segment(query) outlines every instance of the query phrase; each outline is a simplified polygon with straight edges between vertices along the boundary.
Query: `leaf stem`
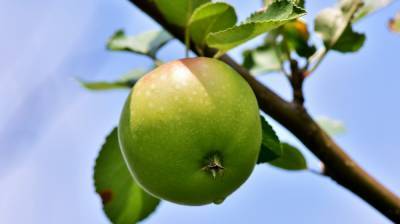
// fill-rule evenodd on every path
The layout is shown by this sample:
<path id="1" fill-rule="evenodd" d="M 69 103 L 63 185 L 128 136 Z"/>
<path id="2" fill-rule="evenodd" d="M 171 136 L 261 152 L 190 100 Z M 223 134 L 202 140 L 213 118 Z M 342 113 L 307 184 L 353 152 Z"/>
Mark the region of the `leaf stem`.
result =
<path id="1" fill-rule="evenodd" d="M 288 72 L 287 73 L 284 67 L 284 61 L 282 59 L 282 53 L 279 48 L 277 44 L 276 45 L 276 41 L 277 37 L 275 36 L 271 43 L 276 54 L 278 59 L 281 72 L 289 79 L 290 79 L 290 76 Z"/>
<path id="2" fill-rule="evenodd" d="M 328 53 L 335 45 L 342 35 L 347 27 L 351 24 L 352 20 L 352 19 L 357 11 L 362 7 L 363 3 L 361 0 L 354 0 L 350 8 L 347 12 L 344 19 L 345 19 L 346 23 L 346 24 L 342 26 L 335 32 L 333 37 L 331 40 L 320 53 L 317 52 L 318 54 L 312 67 L 306 72 L 306 76 L 308 76 L 316 70 L 319 66 Z"/>
<path id="3" fill-rule="evenodd" d="M 324 47 L 322 50 L 322 51 L 315 53 L 318 54 L 316 59 L 314 60 L 317 62 L 314 62 L 313 66 L 308 70 L 305 72 L 305 76 L 308 76 L 316 70 L 319 66 L 327 54 L 329 50 L 328 49 Z M 310 60 L 308 60 L 308 63 L 311 64 Z"/>

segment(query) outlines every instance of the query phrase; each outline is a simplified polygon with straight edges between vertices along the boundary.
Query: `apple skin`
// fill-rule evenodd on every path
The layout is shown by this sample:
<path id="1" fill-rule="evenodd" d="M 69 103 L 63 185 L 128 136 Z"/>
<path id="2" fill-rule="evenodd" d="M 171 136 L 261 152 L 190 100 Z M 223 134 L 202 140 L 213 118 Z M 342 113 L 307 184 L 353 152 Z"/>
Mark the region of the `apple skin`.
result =
<path id="1" fill-rule="evenodd" d="M 254 94 L 247 82 L 233 69 L 221 61 L 204 57 L 177 60 L 161 65 L 141 78 L 135 85 L 124 106 L 119 125 L 119 139 L 123 155 L 134 178 L 143 189 L 156 197 L 176 203 L 187 205 L 202 205 L 212 203 L 220 203 L 229 195 L 242 185 L 250 175 L 257 161 L 261 143 L 261 128 L 258 105 Z"/>

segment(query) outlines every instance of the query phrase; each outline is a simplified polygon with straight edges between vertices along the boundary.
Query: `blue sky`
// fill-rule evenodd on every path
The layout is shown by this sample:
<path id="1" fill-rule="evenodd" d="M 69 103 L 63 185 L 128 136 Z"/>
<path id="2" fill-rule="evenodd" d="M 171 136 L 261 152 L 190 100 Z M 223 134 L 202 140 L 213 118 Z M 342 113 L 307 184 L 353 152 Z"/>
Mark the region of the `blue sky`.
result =
<path id="1" fill-rule="evenodd" d="M 133 68 L 145 68 L 152 63 L 146 58 L 125 53 L 110 53 L 105 50 L 105 42 L 116 29 L 123 28 L 130 34 L 158 28 L 154 22 L 125 0 L 72 0 L 68 1 L 54 0 L 0 0 L 0 84 L 0 193 L 0 223 L 61 223 L 108 223 L 92 184 L 92 170 L 98 150 L 108 132 L 116 125 L 127 91 L 91 92 L 82 89 L 74 79 L 78 77 L 88 80 L 112 80 Z M 400 7 L 398 2 L 356 24 L 356 30 L 366 32 L 367 40 L 364 47 L 356 54 L 346 54 L 330 53 L 321 66 L 305 83 L 306 105 L 312 114 L 329 116 L 344 122 L 348 131 L 336 139 L 363 167 L 396 193 L 400 195 L 399 130 L 400 124 L 399 81 L 399 66 L 400 36 L 389 32 L 387 28 L 387 21 Z M 220 206 L 187 207 L 164 202 L 145 223 L 343 223 L 390 223 L 386 219 L 364 202 L 327 178 L 322 178 L 309 172 L 287 172 L 266 166 L 258 166 L 248 181 Z M 260 80 L 286 97 L 290 96 L 289 86 L 281 75 L 260 76 Z M 185 56 L 183 46 L 175 41 L 159 52 L 162 60 L 171 60 Z M 242 19 L 259 7 L 259 1 L 236 1 L 229 1 L 236 6 Z M 335 2 L 309 0 L 306 5 L 309 13 L 306 17 L 310 22 L 316 11 Z M 289 141 L 303 149 L 300 143 L 273 121 L 282 139 Z M 310 165 L 318 168 L 318 162 L 308 151 L 304 150 Z M 232 51 L 232 55 L 240 61 L 240 52 L 245 46 Z M 257 44 L 256 40 L 246 47 Z"/>

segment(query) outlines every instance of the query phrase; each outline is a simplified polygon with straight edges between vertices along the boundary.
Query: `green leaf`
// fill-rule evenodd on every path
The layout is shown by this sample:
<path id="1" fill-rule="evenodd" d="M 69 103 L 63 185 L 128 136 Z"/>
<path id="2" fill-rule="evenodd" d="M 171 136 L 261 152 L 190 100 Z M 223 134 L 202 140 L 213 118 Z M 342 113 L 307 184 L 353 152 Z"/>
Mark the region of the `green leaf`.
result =
<path id="1" fill-rule="evenodd" d="M 325 46 L 329 46 L 333 45 L 334 37 L 338 31 L 338 30 L 343 29 L 346 25 L 347 27 L 347 23 L 342 12 L 339 8 L 327 8 L 323 10 L 316 16 L 314 28 L 316 32 L 322 39 L 325 45 Z"/>
<path id="2" fill-rule="evenodd" d="M 127 74 L 123 76 L 118 80 L 110 82 L 102 81 L 94 82 L 90 82 L 79 80 L 78 81 L 81 85 L 87 89 L 92 90 L 103 90 L 124 89 L 128 88 L 127 89 L 131 88 L 135 84 L 137 80 L 145 74 L 146 73 L 140 70 L 133 70 Z"/>
<path id="3" fill-rule="evenodd" d="M 288 44 L 289 50 L 294 51 L 296 51 L 297 54 L 302 57 L 308 58 L 312 56 L 316 51 L 316 47 L 315 46 L 308 43 L 309 39 L 309 33 L 307 25 L 304 21 L 298 19 L 289 22 L 283 26 L 282 27 L 282 32 L 281 30 L 284 40 L 282 40 Z"/>
<path id="4" fill-rule="evenodd" d="M 249 49 L 243 52 L 243 66 L 249 70 L 253 75 L 263 74 L 282 70 L 282 64 L 289 59 L 286 53 L 287 52 L 295 51 L 298 56 L 307 58 L 314 54 L 316 50 L 315 46 L 309 43 L 309 34 L 307 24 L 299 18 L 291 21 L 276 29 L 268 33 L 264 43 L 260 46 L 254 49 Z"/>
<path id="5" fill-rule="evenodd" d="M 107 48 L 114 51 L 127 51 L 135 53 L 149 56 L 154 58 L 158 50 L 168 42 L 174 38 L 170 34 L 163 30 L 149 31 L 133 36 L 126 36 L 123 30 L 119 30 L 111 37 L 107 44 Z"/>
<path id="6" fill-rule="evenodd" d="M 363 6 L 355 15 L 353 19 L 353 21 L 357 21 L 374 12 L 387 6 L 394 1 L 390 0 L 363 0 L 364 5 Z M 351 1 L 349 0 L 341 0 L 344 1 Z"/>
<path id="7" fill-rule="evenodd" d="M 266 7 L 273 3 L 275 0 L 263 0 L 264 7 L 265 5 Z"/>
<path id="8" fill-rule="evenodd" d="M 343 122 L 325 116 L 321 116 L 317 118 L 316 119 L 317 123 L 319 124 L 321 128 L 325 130 L 328 134 L 332 135 L 336 135 L 343 134 L 346 132 L 346 129 L 343 123 Z"/>
<path id="9" fill-rule="evenodd" d="M 89 90 L 108 90 L 119 89 L 123 89 L 127 88 L 127 89 L 131 88 L 134 84 L 135 83 L 125 82 L 116 81 L 114 82 L 107 82 L 103 81 L 95 82 L 87 82 L 78 80 L 82 86 Z"/>
<path id="10" fill-rule="evenodd" d="M 96 160 L 94 171 L 94 179 L 96 191 L 102 199 L 103 208 L 107 216 L 113 224 L 132 224 L 144 219 L 150 215 L 156 208 L 159 204 L 160 200 L 151 196 L 140 188 L 133 179 L 126 165 L 119 147 L 117 128 L 114 128 L 107 138 Z"/>
<path id="11" fill-rule="evenodd" d="M 365 34 L 358 33 L 353 31 L 351 26 L 348 26 L 344 31 L 340 38 L 338 40 L 332 48 L 334 50 L 336 50 L 340 52 L 355 52 L 359 50 L 363 45 L 365 41 L 366 37 Z"/>
<path id="12" fill-rule="evenodd" d="M 294 4 L 295 4 L 303 8 L 305 7 L 305 0 L 293 0 Z"/>
<path id="13" fill-rule="evenodd" d="M 305 5 L 305 1 L 303 0 L 291 0 L 292 2 L 298 6 L 302 7 L 303 9 Z M 274 2 L 278 1 L 280 0 L 263 0 L 264 4 L 264 6 L 268 7 L 270 5 Z"/>
<path id="14" fill-rule="evenodd" d="M 261 34 L 265 33 L 282 25 L 293 19 L 297 18 L 305 14 L 305 10 L 295 5 L 289 0 L 283 0 L 281 1 L 277 1 L 272 3 L 266 10 L 252 14 L 249 18 L 240 24 L 222 31 L 215 32 L 209 34 L 207 38 L 207 42 L 208 46 L 215 48 L 219 50 L 219 55 L 243 43 L 256 37 Z"/>
<path id="15" fill-rule="evenodd" d="M 161 12 L 167 21 L 171 23 L 172 24 L 182 27 L 186 27 L 190 17 L 195 9 L 201 5 L 210 2 L 210 0 L 155 0 L 157 7 Z"/>
<path id="16" fill-rule="evenodd" d="M 308 169 L 307 168 L 307 163 L 304 156 L 303 155 L 300 150 L 299 150 L 293 146 L 287 143 L 282 143 L 282 148 L 283 152 L 281 157 L 280 157 L 275 160 L 269 162 L 270 165 L 277 167 L 282 169 L 295 171 Z"/>
<path id="17" fill-rule="evenodd" d="M 400 33 L 400 12 L 398 12 L 395 16 L 395 17 L 389 20 L 389 29 L 393 32 L 395 32 Z"/>
<path id="18" fill-rule="evenodd" d="M 226 3 L 222 2 L 216 2 L 214 3 L 208 3 L 201 6 L 196 9 L 193 13 L 189 21 L 189 25 L 188 26 L 191 37 L 194 42 L 200 46 L 204 46 L 206 37 L 209 33 L 218 31 L 226 29 L 235 25 L 237 20 L 236 14 L 234 8 L 230 5 Z"/>
<path id="19" fill-rule="evenodd" d="M 254 49 L 250 49 L 243 52 L 243 59 L 244 57 L 243 66 L 246 68 L 254 75 L 256 75 L 268 73 L 278 71 L 282 68 L 281 67 L 279 59 L 275 49 L 272 46 L 268 45 L 263 45 L 265 46 L 261 46 Z"/>
<path id="20" fill-rule="evenodd" d="M 280 141 L 278 137 L 273 129 L 267 122 L 263 116 L 261 116 L 262 130 L 262 142 L 258 160 L 257 163 L 258 164 L 271 161 L 276 159 L 280 157 L 282 154 L 282 150 Z"/>
<path id="21" fill-rule="evenodd" d="M 315 20 L 315 29 L 316 33 L 320 35 L 326 47 L 343 53 L 348 52 L 355 52 L 361 48 L 365 40 L 365 35 L 363 34 L 357 33 L 352 30 L 350 22 L 347 19 L 347 15 L 338 7 L 332 7 L 323 10 L 318 14 Z"/>

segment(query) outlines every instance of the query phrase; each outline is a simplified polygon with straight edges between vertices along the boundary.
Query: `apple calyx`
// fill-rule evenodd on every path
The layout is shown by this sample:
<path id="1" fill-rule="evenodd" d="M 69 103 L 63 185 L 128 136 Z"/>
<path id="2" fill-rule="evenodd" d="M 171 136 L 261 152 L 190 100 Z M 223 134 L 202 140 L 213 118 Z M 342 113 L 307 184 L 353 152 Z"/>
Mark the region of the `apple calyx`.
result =
<path id="1" fill-rule="evenodd" d="M 222 165 L 222 163 L 219 155 L 217 154 L 212 155 L 208 160 L 207 158 L 207 162 L 206 164 L 202 169 L 207 172 L 211 173 L 212 177 L 215 179 L 217 175 L 222 175 L 223 173 L 224 168 Z"/>

